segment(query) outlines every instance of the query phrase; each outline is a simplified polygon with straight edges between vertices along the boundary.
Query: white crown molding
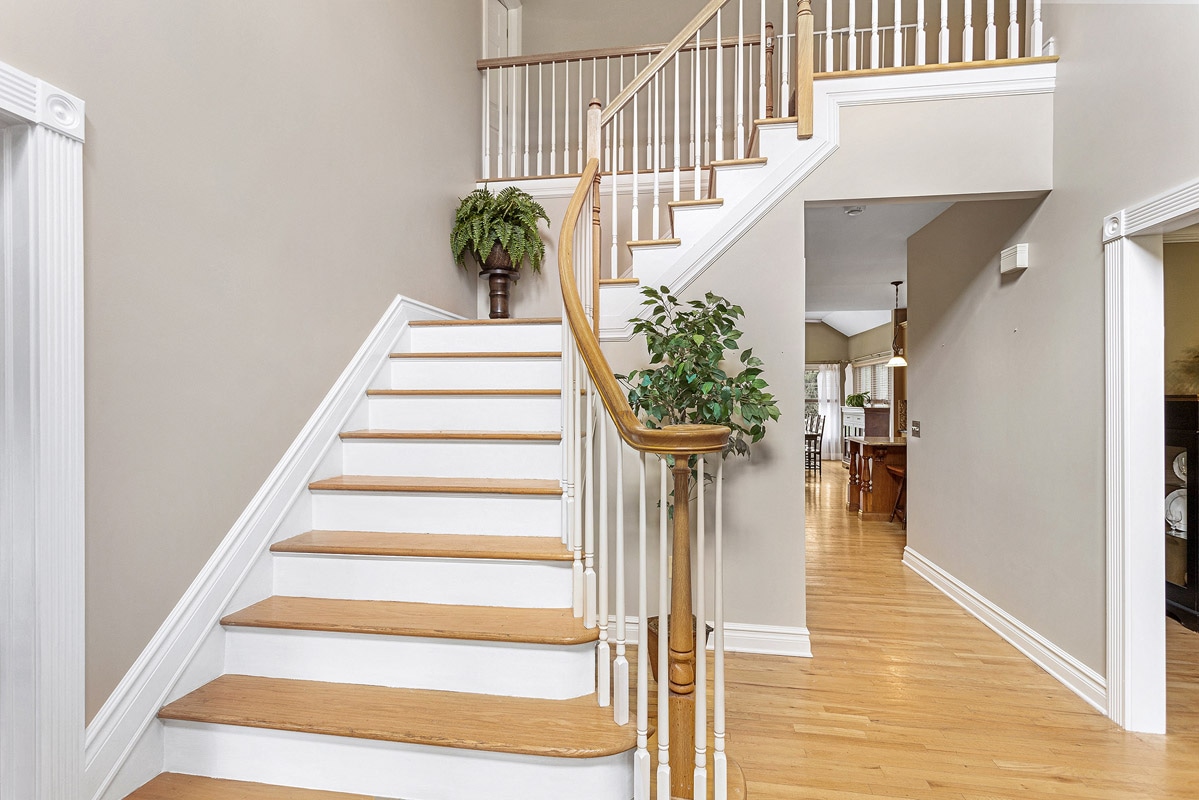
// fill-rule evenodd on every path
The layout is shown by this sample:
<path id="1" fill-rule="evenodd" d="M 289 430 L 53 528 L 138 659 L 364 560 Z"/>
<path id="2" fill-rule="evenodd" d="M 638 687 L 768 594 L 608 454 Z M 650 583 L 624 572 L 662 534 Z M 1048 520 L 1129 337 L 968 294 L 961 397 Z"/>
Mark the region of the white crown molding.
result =
<path id="1" fill-rule="evenodd" d="M 55 131 L 80 142 L 84 141 L 85 107 L 82 100 L 45 82 L 0 62 L 0 110 L 23 120 Z"/>
<path id="2" fill-rule="evenodd" d="M 0 556 L 4 574 L 0 582 L 0 708 L 0 763 L 0 796 L 46 800 L 78 796 L 83 769 L 84 665 L 84 447 L 82 102 L 0 62 L 0 286 L 0 386 L 5 396 L 0 421 Z"/>
<path id="3" fill-rule="evenodd" d="M 412 320 L 461 318 L 404 296 L 398 295 L 182 598 L 86 730 L 85 792 L 59 796 L 102 798 L 125 765 L 142 770 L 161 764 L 161 753 L 136 753 L 137 748 L 161 748 L 161 740 L 151 737 L 143 745 L 143 737 L 210 632 L 217 626 L 220 618 L 297 498 L 303 494 L 310 480 L 375 377 L 388 364 L 388 357 Z M 133 789 L 155 773 L 121 778 L 121 786 Z"/>
<path id="4" fill-rule="evenodd" d="M 1103 677 L 1071 656 L 1011 615 L 909 547 L 905 547 L 903 563 L 1023 653 L 1031 660 L 1092 706 L 1101 711 L 1106 710 L 1107 692 Z"/>
<path id="5" fill-rule="evenodd" d="M 654 284 L 668 285 L 681 292 L 700 275 L 840 146 L 840 109 L 848 107 L 893 103 L 1053 93 L 1056 81 L 1056 63 L 1047 63 L 922 72 L 886 76 L 858 75 L 815 82 L 815 135 L 796 149 L 791 157 L 766 165 L 771 174 L 763 180 L 761 192 L 753 194 L 753 202 L 725 217 L 694 243 L 684 242 L 673 267 L 652 280 Z M 646 315 L 638 295 L 627 305 L 606 302 L 609 295 L 616 300 L 616 293 L 602 290 L 600 338 L 606 341 L 627 341 L 633 337 L 633 317 Z"/>
<path id="6" fill-rule="evenodd" d="M 1186 229 L 1164 234 L 1163 237 L 1163 242 L 1167 244 L 1184 243 L 1192 243 L 1199 242 L 1199 227 L 1191 226 Z"/>
<path id="7" fill-rule="evenodd" d="M 1104 219 L 1103 240 L 1106 243 L 1122 237 L 1154 233 L 1166 233 L 1164 226 L 1184 227 L 1182 220 L 1199 213 L 1199 179 L 1153 198 L 1109 215 Z"/>

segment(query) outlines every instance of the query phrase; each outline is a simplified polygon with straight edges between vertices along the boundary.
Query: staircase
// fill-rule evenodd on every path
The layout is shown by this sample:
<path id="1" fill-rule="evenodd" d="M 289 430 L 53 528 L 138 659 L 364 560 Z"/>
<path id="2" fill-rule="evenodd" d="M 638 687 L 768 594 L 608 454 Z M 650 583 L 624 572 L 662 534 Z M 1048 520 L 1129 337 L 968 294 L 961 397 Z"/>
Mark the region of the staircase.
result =
<path id="1" fill-rule="evenodd" d="M 305 800 L 364 797 L 442 800 L 632 797 L 633 726 L 618 726 L 595 698 L 597 633 L 572 612 L 572 555 L 563 542 L 560 320 L 411 323 L 410 351 L 391 355 L 388 388 L 371 389 L 363 400 L 368 428 L 341 433 L 341 474 L 310 482 L 306 498 L 314 529 L 271 545 L 274 595 L 224 616 L 224 674 L 163 707 L 164 773 L 129 795 L 129 800 L 258 798 Z"/>

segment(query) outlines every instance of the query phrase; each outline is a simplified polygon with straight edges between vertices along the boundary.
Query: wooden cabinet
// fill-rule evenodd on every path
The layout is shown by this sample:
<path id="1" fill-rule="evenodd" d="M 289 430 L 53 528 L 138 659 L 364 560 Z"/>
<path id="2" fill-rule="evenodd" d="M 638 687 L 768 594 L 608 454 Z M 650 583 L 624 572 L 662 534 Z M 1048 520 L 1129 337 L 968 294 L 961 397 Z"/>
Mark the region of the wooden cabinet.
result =
<path id="1" fill-rule="evenodd" d="M 1164 489 L 1166 500 L 1165 538 L 1166 578 L 1166 611 L 1188 628 L 1199 631 L 1199 480 L 1189 480 L 1188 468 L 1199 470 L 1199 396 L 1168 396 L 1166 400 L 1165 463 Z"/>
<path id="2" fill-rule="evenodd" d="M 886 407 L 869 407 L 865 408 L 842 406 L 842 462 L 844 467 L 849 468 L 850 464 L 848 439 L 852 437 L 888 437 L 890 433 L 890 409 Z"/>

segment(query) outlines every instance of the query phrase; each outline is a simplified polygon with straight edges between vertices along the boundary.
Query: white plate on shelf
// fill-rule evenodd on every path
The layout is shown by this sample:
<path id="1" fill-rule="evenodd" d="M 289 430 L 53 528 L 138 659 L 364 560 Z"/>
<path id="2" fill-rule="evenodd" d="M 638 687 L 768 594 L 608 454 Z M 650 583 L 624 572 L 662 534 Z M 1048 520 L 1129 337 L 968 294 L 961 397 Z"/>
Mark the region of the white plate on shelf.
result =
<path id="1" fill-rule="evenodd" d="M 1167 523 L 1172 530 L 1185 532 L 1187 528 L 1187 498 L 1185 489 L 1179 489 L 1170 493 L 1166 498 L 1165 503 L 1166 509 L 1165 518 Z"/>
<path id="2" fill-rule="evenodd" d="M 1173 461 L 1173 469 L 1176 475 L 1185 485 L 1187 481 L 1187 452 L 1183 451 L 1177 455 Z"/>

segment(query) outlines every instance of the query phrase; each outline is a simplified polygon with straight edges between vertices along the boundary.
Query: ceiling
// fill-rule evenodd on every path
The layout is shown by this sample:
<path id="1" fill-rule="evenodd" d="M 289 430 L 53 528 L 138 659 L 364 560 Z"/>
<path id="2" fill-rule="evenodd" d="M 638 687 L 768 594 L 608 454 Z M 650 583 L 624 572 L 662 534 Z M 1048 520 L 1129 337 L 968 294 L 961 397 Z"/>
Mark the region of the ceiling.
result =
<path id="1" fill-rule="evenodd" d="M 805 214 L 807 277 L 807 300 L 806 319 L 822 321 L 846 335 L 852 335 L 888 322 L 895 301 L 894 280 L 906 280 L 906 240 L 947 209 L 952 203 L 884 203 L 864 206 L 864 212 L 853 217 L 845 213 L 845 206 L 808 207 Z M 900 306 L 906 307 L 906 285 L 900 288 Z"/>

